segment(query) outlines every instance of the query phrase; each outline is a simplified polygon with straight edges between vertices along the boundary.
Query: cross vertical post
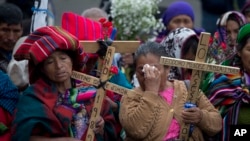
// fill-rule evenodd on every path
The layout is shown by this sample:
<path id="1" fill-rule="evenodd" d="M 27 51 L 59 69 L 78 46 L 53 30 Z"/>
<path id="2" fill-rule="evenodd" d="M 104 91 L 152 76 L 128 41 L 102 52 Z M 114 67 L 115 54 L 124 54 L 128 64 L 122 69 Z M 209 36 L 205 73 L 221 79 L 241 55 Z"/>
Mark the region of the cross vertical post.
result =
<path id="1" fill-rule="evenodd" d="M 220 66 L 220 65 L 209 64 L 205 63 L 206 59 L 209 41 L 210 35 L 210 33 L 208 33 L 202 32 L 200 36 L 200 37 L 196 54 L 195 61 L 192 61 L 179 59 L 167 57 L 161 57 L 160 62 L 160 64 L 184 68 L 192 69 L 192 74 L 191 78 L 190 87 L 188 91 L 188 95 L 186 101 L 188 103 L 196 104 L 198 95 L 199 95 L 199 88 L 202 75 L 203 71 L 207 71 L 220 73 L 229 74 L 234 74 L 239 72 L 239 68 L 235 67 Z M 180 140 L 184 141 L 188 141 L 190 129 L 190 124 L 184 124 L 181 128 L 180 135 Z"/>
<path id="2" fill-rule="evenodd" d="M 199 87 L 201 80 L 202 75 L 202 71 L 198 70 L 192 70 L 191 80 L 190 84 L 189 93 L 186 102 L 196 104 L 197 99 L 199 92 Z M 199 41 L 197 50 L 195 60 L 197 62 L 205 62 L 206 60 L 207 53 L 208 49 L 209 40 L 210 38 L 210 34 L 208 33 L 203 33 L 202 35 L 201 33 L 200 39 Z M 180 139 L 185 141 L 189 141 L 188 140 L 190 129 L 190 124 L 184 124 L 181 128 L 181 134 Z"/>
<path id="3" fill-rule="evenodd" d="M 126 53 L 132 53 L 136 51 L 136 50 L 139 46 L 140 42 L 138 41 L 113 41 L 112 46 L 108 46 L 103 66 L 102 65 L 100 79 L 96 78 L 92 76 L 85 75 L 78 72 L 73 72 L 72 78 L 74 78 L 80 80 L 86 80 L 87 83 L 97 86 L 101 86 L 101 87 L 97 89 L 97 93 L 95 98 L 94 103 L 92 110 L 91 115 L 89 122 L 89 126 L 87 132 L 86 141 L 93 141 L 95 137 L 95 132 L 94 134 L 93 130 L 95 127 L 95 122 L 100 114 L 102 106 L 102 103 L 105 97 L 105 90 L 108 89 L 115 92 L 121 94 L 125 94 L 133 92 L 129 90 L 120 86 L 107 82 L 109 77 L 110 68 L 112 64 L 113 58 L 115 52 Z M 99 48 L 99 44 L 95 41 L 80 41 L 80 42 L 84 48 L 84 51 L 88 53 L 96 53 Z"/>
<path id="4" fill-rule="evenodd" d="M 105 91 L 103 87 L 97 89 L 97 93 L 94 102 L 94 107 L 92 109 L 91 115 L 89 123 L 89 127 L 87 132 L 86 141 L 93 141 L 95 136 L 93 130 L 95 127 L 95 123 L 97 119 L 100 114 L 101 109 L 104 97 L 105 97 Z M 106 55 L 104 61 L 104 65 L 103 65 L 100 77 L 100 83 L 103 83 L 108 80 L 110 68 L 112 64 L 113 57 L 115 52 L 115 48 L 110 46 L 109 46 L 107 50 Z"/>

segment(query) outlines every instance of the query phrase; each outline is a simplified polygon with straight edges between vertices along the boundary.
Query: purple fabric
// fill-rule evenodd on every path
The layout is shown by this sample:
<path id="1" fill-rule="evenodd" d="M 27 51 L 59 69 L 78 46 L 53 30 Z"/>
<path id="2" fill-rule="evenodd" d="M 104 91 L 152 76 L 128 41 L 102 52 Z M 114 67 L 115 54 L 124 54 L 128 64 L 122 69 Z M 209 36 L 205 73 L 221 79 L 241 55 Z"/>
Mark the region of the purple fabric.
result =
<path id="1" fill-rule="evenodd" d="M 176 1 L 172 3 L 168 6 L 168 7 L 164 12 L 161 18 L 165 26 L 169 24 L 170 20 L 174 17 L 181 15 L 186 15 L 192 18 L 193 23 L 195 18 L 194 15 L 194 11 L 191 5 L 188 3 L 184 1 Z M 167 35 L 169 31 L 166 29 L 158 33 L 158 38 L 157 36 L 156 42 L 160 42 L 162 39 L 163 38 Z M 196 30 L 195 30 L 197 34 L 198 35 L 205 30 L 201 29 L 198 29 Z"/>
<path id="2" fill-rule="evenodd" d="M 188 3 L 184 1 L 178 1 L 171 3 L 168 8 L 167 8 L 162 16 L 163 22 L 165 25 L 169 25 L 168 24 L 173 17 L 180 15 L 186 15 L 190 17 L 191 17 L 192 21 L 194 21 L 194 11 L 191 5 Z"/>
<path id="3" fill-rule="evenodd" d="M 250 1 L 247 1 L 241 10 L 241 13 L 245 15 L 247 12 L 250 12 Z"/>

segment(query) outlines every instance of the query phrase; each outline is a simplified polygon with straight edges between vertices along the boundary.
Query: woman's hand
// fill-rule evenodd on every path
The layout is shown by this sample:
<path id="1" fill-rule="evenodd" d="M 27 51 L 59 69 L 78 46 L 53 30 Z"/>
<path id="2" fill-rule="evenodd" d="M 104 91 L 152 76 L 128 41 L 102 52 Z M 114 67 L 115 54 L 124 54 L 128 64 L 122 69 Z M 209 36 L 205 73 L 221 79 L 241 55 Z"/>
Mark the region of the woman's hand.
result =
<path id="1" fill-rule="evenodd" d="M 99 134 L 103 135 L 104 133 L 104 126 L 105 122 L 103 118 L 100 116 L 99 116 L 96 121 L 96 124 L 94 125 L 96 125 L 94 129 L 93 130 L 95 134 Z"/>
<path id="2" fill-rule="evenodd" d="M 158 94 L 159 89 L 161 81 L 160 72 L 157 68 L 153 66 L 149 66 L 148 64 L 145 64 L 143 68 L 145 81 L 144 80 L 145 86 L 145 91 L 152 91 L 157 93 Z"/>
<path id="3" fill-rule="evenodd" d="M 194 125 L 199 123 L 201 121 L 202 117 L 202 112 L 198 107 L 194 107 L 192 108 L 184 109 L 182 113 L 183 122 L 185 123 L 194 124 Z"/>

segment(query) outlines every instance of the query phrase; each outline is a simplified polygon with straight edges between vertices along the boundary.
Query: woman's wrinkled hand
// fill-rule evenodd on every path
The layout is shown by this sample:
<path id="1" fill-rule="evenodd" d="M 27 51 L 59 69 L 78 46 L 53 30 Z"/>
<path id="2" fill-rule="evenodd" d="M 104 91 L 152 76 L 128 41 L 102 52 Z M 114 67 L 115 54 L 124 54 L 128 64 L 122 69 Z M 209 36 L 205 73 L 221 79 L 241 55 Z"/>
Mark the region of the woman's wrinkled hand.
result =
<path id="1" fill-rule="evenodd" d="M 93 130 L 95 134 L 99 134 L 103 135 L 104 133 L 104 126 L 105 122 L 104 119 L 100 116 L 99 116 L 96 121 L 95 126 L 95 128 Z"/>
<path id="2" fill-rule="evenodd" d="M 182 112 L 182 116 L 184 124 L 185 123 L 194 124 L 194 125 L 199 123 L 202 119 L 202 117 L 203 115 L 201 110 L 197 107 L 193 107 L 193 108 L 184 109 Z"/>
<path id="3" fill-rule="evenodd" d="M 148 65 L 147 63 L 143 68 L 145 81 L 144 80 L 145 86 L 145 91 L 152 91 L 157 93 L 158 94 L 159 89 L 161 81 L 160 72 L 156 67 Z"/>

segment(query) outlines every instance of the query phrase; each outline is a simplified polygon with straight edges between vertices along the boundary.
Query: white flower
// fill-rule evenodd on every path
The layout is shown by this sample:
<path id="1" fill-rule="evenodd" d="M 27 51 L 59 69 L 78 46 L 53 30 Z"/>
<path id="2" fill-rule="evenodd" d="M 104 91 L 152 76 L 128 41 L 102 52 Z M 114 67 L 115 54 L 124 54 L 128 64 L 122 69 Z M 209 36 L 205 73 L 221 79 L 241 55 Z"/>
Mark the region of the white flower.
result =
<path id="1" fill-rule="evenodd" d="M 143 36 L 157 33 L 156 31 L 160 31 L 165 27 L 160 19 L 156 19 L 154 15 L 159 14 L 158 5 L 161 1 L 162 0 L 111 0 L 111 10 L 110 14 L 113 19 L 113 25 L 118 28 L 118 33 L 117 38 L 123 40 L 135 40 L 139 35 L 140 37 L 143 33 Z"/>

